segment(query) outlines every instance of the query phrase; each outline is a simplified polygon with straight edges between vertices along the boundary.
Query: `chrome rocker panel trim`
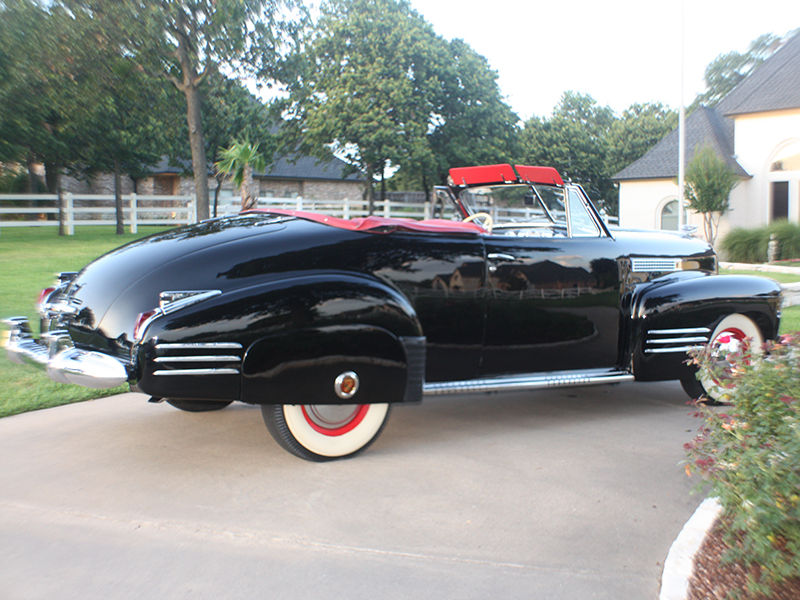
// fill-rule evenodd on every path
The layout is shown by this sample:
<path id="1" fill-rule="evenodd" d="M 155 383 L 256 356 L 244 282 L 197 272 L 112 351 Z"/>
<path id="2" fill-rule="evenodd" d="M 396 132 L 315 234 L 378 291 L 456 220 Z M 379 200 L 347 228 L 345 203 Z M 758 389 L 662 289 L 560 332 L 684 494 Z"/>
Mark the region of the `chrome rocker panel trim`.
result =
<path id="1" fill-rule="evenodd" d="M 626 371 L 590 370 L 586 371 L 567 371 L 504 377 L 447 382 L 425 383 L 423 389 L 423 396 L 429 396 L 473 392 L 491 392 L 559 387 L 584 386 L 625 382 L 634 380 L 634 376 Z"/>
<path id="2" fill-rule="evenodd" d="M 92 351 L 86 351 L 74 348 L 66 331 L 56 331 L 43 335 L 41 340 L 34 339 L 27 317 L 17 317 L 3 321 L 10 329 L 3 344 L 11 361 L 20 364 L 30 364 L 44 369 L 50 378 L 59 383 L 71 383 L 95 389 L 109 389 L 123 384 L 129 379 L 126 367 L 122 362 L 112 356 Z"/>

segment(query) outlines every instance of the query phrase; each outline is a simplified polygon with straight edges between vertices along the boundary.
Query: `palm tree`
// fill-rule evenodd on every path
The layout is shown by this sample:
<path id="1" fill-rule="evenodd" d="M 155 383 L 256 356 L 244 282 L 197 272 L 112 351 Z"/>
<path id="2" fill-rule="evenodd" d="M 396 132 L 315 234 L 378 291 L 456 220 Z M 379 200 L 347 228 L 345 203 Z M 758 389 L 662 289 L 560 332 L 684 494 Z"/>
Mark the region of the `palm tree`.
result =
<path id="1" fill-rule="evenodd" d="M 231 176 L 234 184 L 240 188 L 242 197 L 242 211 L 253 207 L 257 202 L 258 194 L 253 192 L 253 171 L 262 171 L 265 167 L 265 157 L 258 152 L 259 144 L 254 145 L 246 138 L 243 142 L 235 141 L 230 147 L 220 151 L 221 160 L 216 163 L 217 171 Z"/>

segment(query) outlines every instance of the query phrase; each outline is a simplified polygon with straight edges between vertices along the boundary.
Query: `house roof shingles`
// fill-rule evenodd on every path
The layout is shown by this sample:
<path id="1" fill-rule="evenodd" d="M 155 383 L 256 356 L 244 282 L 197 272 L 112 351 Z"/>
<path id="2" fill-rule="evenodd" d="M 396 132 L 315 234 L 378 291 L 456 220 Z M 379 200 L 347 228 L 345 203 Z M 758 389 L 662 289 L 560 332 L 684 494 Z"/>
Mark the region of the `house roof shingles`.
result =
<path id="1" fill-rule="evenodd" d="M 268 179 L 280 179 L 336 181 L 361 182 L 366 178 L 358 172 L 343 176 L 346 172 L 347 164 L 343 161 L 335 157 L 321 160 L 310 156 L 290 156 L 277 158 L 273 163 L 269 164 L 265 170 L 254 173 L 254 177 Z M 191 161 L 186 160 L 179 166 L 172 165 L 167 157 L 162 157 L 158 164 L 150 168 L 150 172 L 155 175 L 174 174 L 182 174 L 191 170 Z M 209 163 L 209 174 L 211 168 Z"/>
<path id="2" fill-rule="evenodd" d="M 731 116 L 769 111 L 800 108 L 800 34 L 796 34 L 738 85 L 715 107 L 722 115 Z"/>
<path id="3" fill-rule="evenodd" d="M 751 177 L 734 158 L 734 120 L 726 117 L 769 111 L 800 108 L 800 34 L 796 34 L 737 86 L 714 109 L 704 107 L 697 110 L 686 119 L 686 164 L 691 160 L 697 148 L 708 143 L 741 177 Z M 616 181 L 643 179 L 660 179 L 678 177 L 678 128 L 671 132 L 642 157 L 612 177 Z"/>
<path id="4" fill-rule="evenodd" d="M 690 115 L 686 120 L 686 150 L 685 163 L 690 162 L 696 150 L 708 144 L 718 156 L 723 157 L 729 166 L 741 177 L 751 177 L 733 157 L 734 122 L 723 117 L 713 109 L 702 107 Z M 627 180 L 676 178 L 678 174 L 679 132 L 677 128 L 666 136 L 647 153 L 611 178 L 616 181 Z"/>
<path id="5" fill-rule="evenodd" d="M 327 180 L 360 182 L 364 180 L 363 175 L 356 172 L 343 177 L 347 164 L 343 161 L 335 157 L 326 160 L 322 160 L 309 156 L 294 156 L 290 157 L 279 157 L 262 172 L 254 173 L 254 177 L 260 178 L 279 179 Z"/>

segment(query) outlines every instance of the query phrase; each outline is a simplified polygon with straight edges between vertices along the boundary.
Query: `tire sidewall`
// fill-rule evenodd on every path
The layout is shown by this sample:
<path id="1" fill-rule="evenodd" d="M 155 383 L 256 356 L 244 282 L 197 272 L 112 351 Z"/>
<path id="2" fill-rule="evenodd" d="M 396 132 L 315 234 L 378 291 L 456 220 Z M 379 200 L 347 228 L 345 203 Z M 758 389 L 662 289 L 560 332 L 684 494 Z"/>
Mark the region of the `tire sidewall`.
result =
<path id="1" fill-rule="evenodd" d="M 284 405 L 275 407 L 281 414 L 284 427 L 278 428 L 280 436 L 288 435 L 294 443 L 282 444 L 286 447 L 297 445 L 304 450 L 303 455 L 309 453 L 314 456 L 301 456 L 307 458 L 318 457 L 323 460 L 328 460 L 350 456 L 365 450 L 376 438 L 381 431 L 387 420 L 390 408 L 388 404 L 369 404 L 367 412 L 361 421 L 355 428 L 340 435 L 326 435 L 315 430 L 308 422 L 303 411 L 303 405 Z M 293 450 L 289 450 L 296 454 L 302 455 Z"/>
<path id="2" fill-rule="evenodd" d="M 713 344 L 715 340 L 727 330 L 737 330 L 743 333 L 745 337 L 749 339 L 749 349 L 752 355 L 761 355 L 763 345 L 765 340 L 758 326 L 749 318 L 741 314 L 736 313 L 727 316 L 716 327 L 710 339 L 710 343 Z M 705 393 L 711 400 L 720 401 L 726 393 L 725 388 L 711 378 L 704 374 L 699 378 L 699 382 Z"/>

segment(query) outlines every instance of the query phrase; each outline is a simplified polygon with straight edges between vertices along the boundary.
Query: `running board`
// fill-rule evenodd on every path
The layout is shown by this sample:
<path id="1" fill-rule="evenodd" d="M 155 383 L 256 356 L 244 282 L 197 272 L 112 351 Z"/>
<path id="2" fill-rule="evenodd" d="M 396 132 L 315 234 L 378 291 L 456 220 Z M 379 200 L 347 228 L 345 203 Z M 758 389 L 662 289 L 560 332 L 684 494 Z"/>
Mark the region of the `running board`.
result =
<path id="1" fill-rule="evenodd" d="M 628 371 L 591 370 L 578 372 L 555 372 L 517 376 L 500 377 L 460 381 L 425 383 L 423 389 L 423 396 L 429 396 L 473 392 L 492 392 L 535 389 L 555 387 L 585 386 L 626 382 L 634 380 L 634 376 Z"/>

